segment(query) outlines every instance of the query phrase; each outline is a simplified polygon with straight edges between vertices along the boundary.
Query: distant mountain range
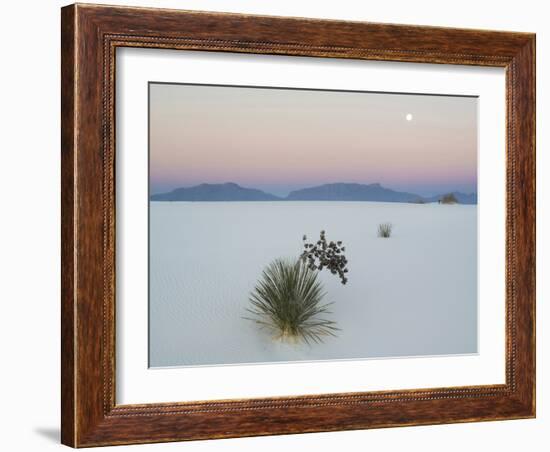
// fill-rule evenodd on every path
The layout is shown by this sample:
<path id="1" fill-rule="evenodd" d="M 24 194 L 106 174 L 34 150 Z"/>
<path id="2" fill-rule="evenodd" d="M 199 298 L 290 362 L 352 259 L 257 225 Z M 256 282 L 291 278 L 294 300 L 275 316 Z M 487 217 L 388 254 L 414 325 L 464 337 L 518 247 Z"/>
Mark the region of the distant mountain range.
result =
<path id="1" fill-rule="evenodd" d="M 293 191 L 287 196 L 286 200 L 303 201 L 367 201 L 390 202 L 412 202 L 418 200 L 419 196 L 411 193 L 395 191 L 384 187 L 377 183 L 367 185 L 355 183 L 333 183 Z"/>
<path id="2" fill-rule="evenodd" d="M 347 183 L 339 183 L 325 184 L 313 187 L 292 191 L 284 198 L 267 193 L 261 190 L 243 187 L 235 183 L 209 184 L 204 183 L 196 186 L 185 188 L 178 188 L 166 193 L 156 194 L 150 197 L 151 201 L 294 201 L 361 201 L 384 202 L 419 203 L 437 202 L 445 193 L 437 196 L 425 197 L 411 193 L 395 191 L 384 187 L 377 183 L 369 184 Z M 456 192 L 452 192 L 460 204 L 477 204 L 477 194 L 467 194 Z"/>
<path id="3" fill-rule="evenodd" d="M 167 193 L 157 194 L 150 197 L 151 201 L 271 201 L 280 200 L 280 198 L 257 189 L 245 188 L 234 183 L 214 184 L 208 184 L 204 183 L 199 185 L 187 188 L 179 188 Z"/>

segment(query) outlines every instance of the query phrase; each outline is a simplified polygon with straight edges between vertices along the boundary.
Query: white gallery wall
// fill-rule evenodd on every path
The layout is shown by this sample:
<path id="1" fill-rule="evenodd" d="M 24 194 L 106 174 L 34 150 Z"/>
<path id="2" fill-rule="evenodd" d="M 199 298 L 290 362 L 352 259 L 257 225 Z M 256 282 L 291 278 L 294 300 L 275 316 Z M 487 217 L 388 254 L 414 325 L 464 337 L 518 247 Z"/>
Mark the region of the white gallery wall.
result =
<path id="1" fill-rule="evenodd" d="M 24 2 L 7 2 L 3 5 L 1 34 L 0 161 L 2 205 L 0 225 L 0 282 L 2 307 L 0 329 L 2 348 L 0 391 L 2 432 L 0 449 L 12 451 L 38 451 L 63 450 L 59 443 L 60 293 L 60 149 L 60 50 L 60 7 L 67 3 L 58 1 L 29 0 Z M 229 451 L 332 450 L 347 451 L 380 450 L 434 451 L 497 450 L 501 452 L 527 450 L 535 452 L 548 450 L 542 439 L 550 432 L 550 398 L 548 368 L 550 335 L 544 330 L 550 321 L 550 309 L 545 305 L 550 295 L 548 279 L 543 277 L 550 271 L 548 263 L 550 219 L 548 212 L 550 179 L 544 177 L 550 170 L 549 144 L 550 104 L 550 31 L 546 25 L 550 16 L 545 2 L 534 0 L 515 1 L 495 0 L 483 2 L 470 0 L 455 2 L 397 0 L 388 2 L 278 0 L 269 2 L 258 0 L 188 0 L 112 0 L 115 4 L 263 14 L 536 32 L 537 36 L 537 83 L 538 247 L 537 374 L 538 378 L 537 419 L 533 420 L 417 427 L 199 442 L 121 447 L 112 450 L 191 451 Z"/>

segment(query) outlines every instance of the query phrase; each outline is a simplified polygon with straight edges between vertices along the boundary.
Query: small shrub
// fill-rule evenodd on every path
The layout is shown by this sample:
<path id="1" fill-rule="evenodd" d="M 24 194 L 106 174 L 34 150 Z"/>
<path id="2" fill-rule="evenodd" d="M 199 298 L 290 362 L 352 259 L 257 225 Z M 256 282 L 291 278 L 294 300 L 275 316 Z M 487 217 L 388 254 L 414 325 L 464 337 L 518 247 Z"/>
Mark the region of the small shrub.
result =
<path id="1" fill-rule="evenodd" d="M 321 271 L 326 268 L 333 274 L 338 274 L 342 284 L 345 285 L 348 280 L 345 273 L 348 273 L 347 265 L 348 261 L 344 254 L 345 250 L 345 246 L 343 246 L 341 241 L 333 241 L 327 242 L 325 231 L 321 230 L 319 240 L 315 243 L 310 243 L 306 242 L 307 236 L 303 235 L 304 250 L 300 257 L 302 261 L 306 262 L 309 269 L 314 271 L 316 270 Z"/>
<path id="2" fill-rule="evenodd" d="M 453 193 L 451 193 L 443 195 L 440 201 L 443 204 L 457 204 L 458 202 L 458 201 Z"/>
<path id="3" fill-rule="evenodd" d="M 302 340 L 307 343 L 314 342 L 322 342 L 323 336 L 334 336 L 337 330 L 335 322 L 321 317 L 325 314 L 329 314 L 328 308 L 330 304 L 322 304 L 324 293 L 321 282 L 317 278 L 317 272 L 310 270 L 304 261 L 300 259 L 296 262 L 278 259 L 270 264 L 263 272 L 260 280 L 250 295 L 250 302 L 253 306 L 247 310 L 253 317 L 248 319 L 273 331 L 278 339 L 294 342 Z"/>
<path id="4" fill-rule="evenodd" d="M 384 238 L 388 238 L 390 237 L 392 232 L 393 226 L 391 223 L 383 223 L 378 225 L 378 237 Z"/>

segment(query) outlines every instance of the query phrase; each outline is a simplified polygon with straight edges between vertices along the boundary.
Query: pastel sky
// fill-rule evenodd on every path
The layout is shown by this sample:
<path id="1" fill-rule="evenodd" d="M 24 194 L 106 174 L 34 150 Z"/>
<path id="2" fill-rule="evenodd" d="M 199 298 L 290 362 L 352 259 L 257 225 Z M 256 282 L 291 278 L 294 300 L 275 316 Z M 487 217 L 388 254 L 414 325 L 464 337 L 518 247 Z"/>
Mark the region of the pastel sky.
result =
<path id="1" fill-rule="evenodd" d="M 411 192 L 426 196 L 456 190 L 470 193 L 477 191 L 477 97 L 463 97 L 375 93 L 168 84 L 150 83 L 150 189 L 152 194 L 204 183 L 234 182 L 246 187 L 257 188 L 282 196 L 295 189 L 333 182 L 379 183 L 389 188 Z"/>

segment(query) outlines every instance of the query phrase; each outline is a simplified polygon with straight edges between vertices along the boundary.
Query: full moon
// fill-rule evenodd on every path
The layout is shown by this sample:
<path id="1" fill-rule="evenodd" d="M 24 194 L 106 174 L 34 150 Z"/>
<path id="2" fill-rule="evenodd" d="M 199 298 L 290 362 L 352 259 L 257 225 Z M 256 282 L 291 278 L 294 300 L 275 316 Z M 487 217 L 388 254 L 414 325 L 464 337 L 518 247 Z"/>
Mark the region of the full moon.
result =
<path id="1" fill-rule="evenodd" d="M 413 119 L 413 115 L 409 113 L 407 114 L 406 115 L 406 119 L 407 121 L 411 121 Z"/>

